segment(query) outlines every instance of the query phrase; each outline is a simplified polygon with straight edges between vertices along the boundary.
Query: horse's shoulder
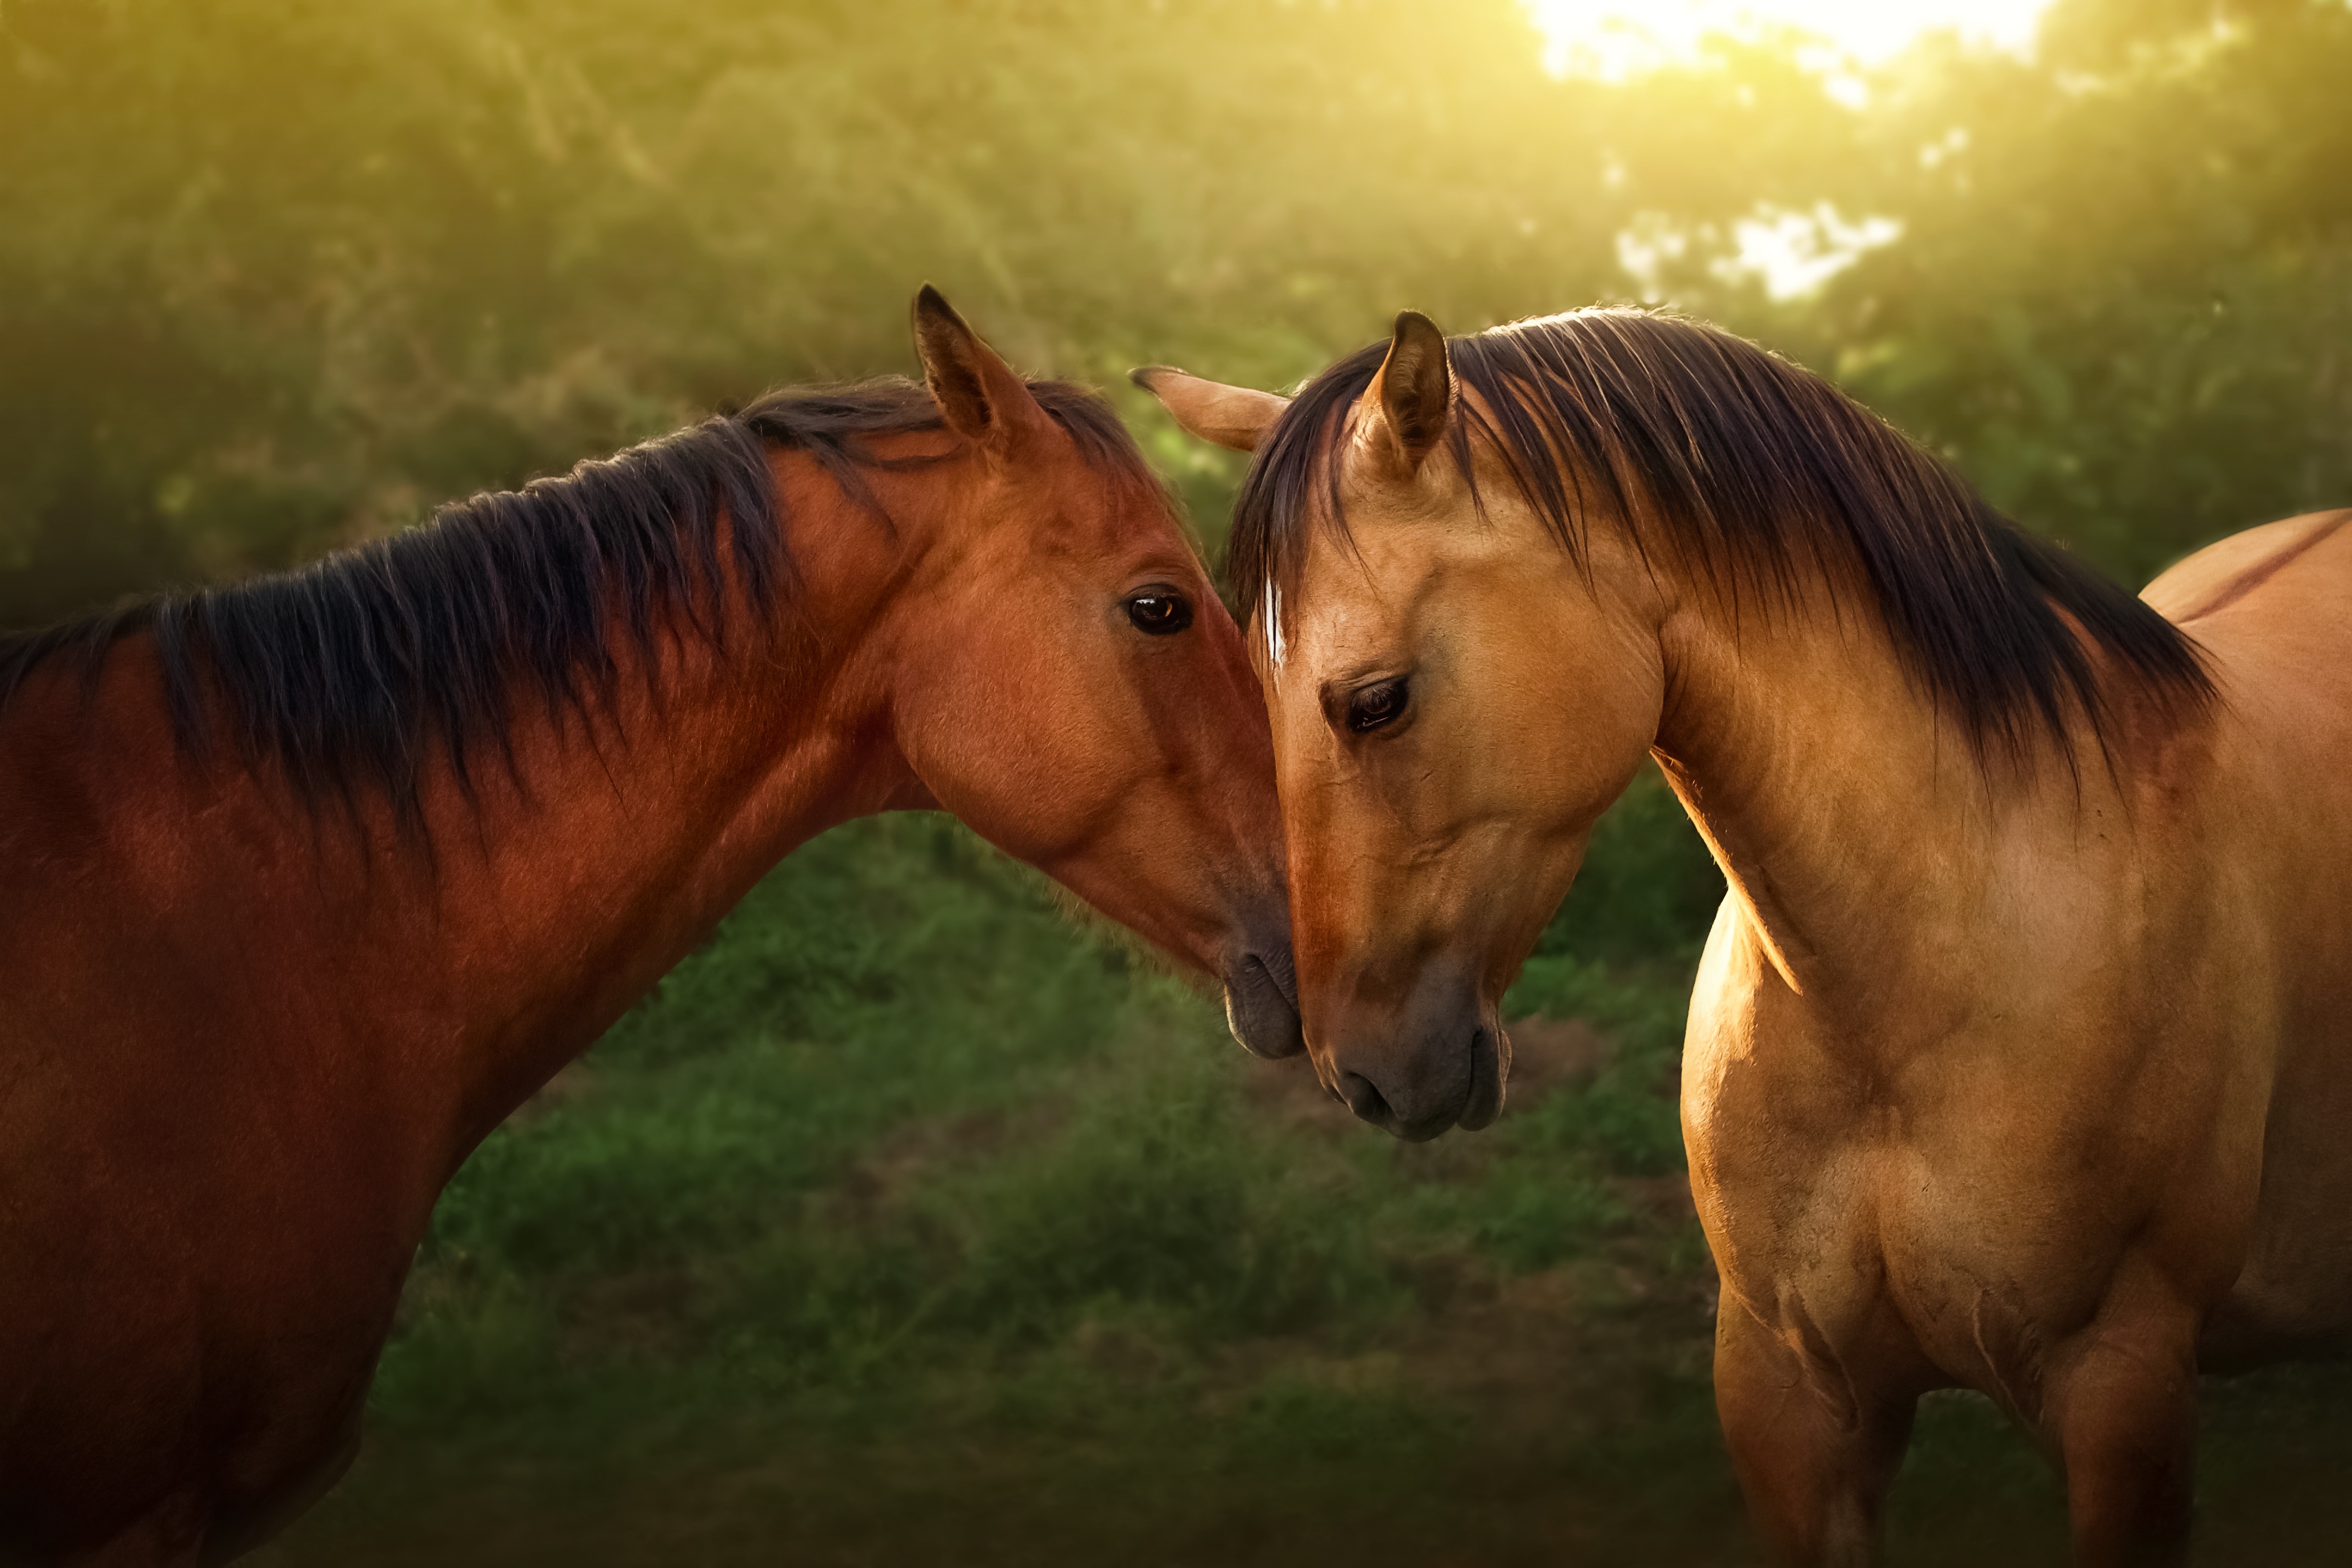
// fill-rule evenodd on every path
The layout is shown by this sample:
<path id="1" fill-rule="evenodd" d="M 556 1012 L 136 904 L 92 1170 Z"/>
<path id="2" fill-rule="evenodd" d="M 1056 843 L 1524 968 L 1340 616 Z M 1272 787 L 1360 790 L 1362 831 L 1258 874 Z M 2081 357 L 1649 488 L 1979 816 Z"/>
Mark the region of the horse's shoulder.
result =
<path id="1" fill-rule="evenodd" d="M 1739 1011 L 1768 971 L 1765 958 L 1747 927 L 1737 892 L 1727 890 L 1712 925 L 1695 981 L 1686 1023 L 1686 1037 L 1694 1043 L 1720 1028 L 1725 1021 L 1720 1016 L 1727 1010 Z"/>
<path id="2" fill-rule="evenodd" d="M 1770 1076 L 1804 1070 L 1788 1050 L 1759 1050 L 1759 1034 L 1778 1035 L 1788 1019 L 1777 1009 L 1797 996 L 1774 960 L 1769 942 L 1736 891 L 1727 891 L 1701 957 L 1686 1016 L 1682 1089 L 1686 1131 L 1699 1137 L 1734 1078 L 1760 1071 Z"/>

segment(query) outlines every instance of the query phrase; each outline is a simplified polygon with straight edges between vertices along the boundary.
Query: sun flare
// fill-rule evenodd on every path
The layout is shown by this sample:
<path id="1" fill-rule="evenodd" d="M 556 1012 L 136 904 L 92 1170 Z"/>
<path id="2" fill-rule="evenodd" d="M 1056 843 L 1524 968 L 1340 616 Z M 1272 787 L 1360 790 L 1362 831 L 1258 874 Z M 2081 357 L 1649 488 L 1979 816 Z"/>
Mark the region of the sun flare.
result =
<path id="1" fill-rule="evenodd" d="M 1527 0 L 1548 43 L 1548 59 L 1555 70 L 1618 79 L 1695 55 L 1702 38 L 1716 32 L 1744 36 L 1793 27 L 1819 39 L 1840 57 L 1867 64 L 1885 59 L 1929 30 L 1952 29 L 1973 40 L 2017 49 L 2031 45 L 2036 23 L 2049 0 Z"/>

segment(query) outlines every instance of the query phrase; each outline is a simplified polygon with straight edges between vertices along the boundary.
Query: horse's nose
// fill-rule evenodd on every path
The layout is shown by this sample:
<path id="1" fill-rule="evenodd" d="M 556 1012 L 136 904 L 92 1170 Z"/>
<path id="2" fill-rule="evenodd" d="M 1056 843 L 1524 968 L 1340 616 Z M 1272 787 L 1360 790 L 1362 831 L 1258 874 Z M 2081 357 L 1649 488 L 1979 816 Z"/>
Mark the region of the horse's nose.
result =
<path id="1" fill-rule="evenodd" d="M 1433 1017 L 1425 1010 L 1396 1036 L 1383 1041 L 1336 1042 L 1331 1056 L 1338 1091 L 1357 1117 L 1407 1141 L 1423 1142 L 1456 1126 L 1474 1131 L 1490 1124 L 1501 1109 L 1506 1067 L 1498 1031 L 1484 1023 L 1474 1000 L 1447 1008 Z"/>
<path id="2" fill-rule="evenodd" d="M 1466 1052 L 1460 1071 L 1443 1075 L 1385 1073 L 1386 1086 L 1362 1071 L 1344 1068 L 1338 1074 L 1339 1095 L 1359 1118 L 1407 1142 L 1426 1142 L 1460 1123 L 1469 1105 L 1473 1086 Z"/>
<path id="3" fill-rule="evenodd" d="M 1339 1078 L 1339 1096 L 1358 1118 L 1385 1129 L 1393 1129 L 1397 1121 L 1396 1112 L 1371 1079 L 1358 1072 L 1343 1071 Z"/>
<path id="4" fill-rule="evenodd" d="M 1225 965 L 1225 1004 L 1229 1027 L 1237 1041 L 1255 1056 L 1272 1059 L 1294 1056 L 1304 1048 L 1304 1037 L 1297 1003 L 1293 959 L 1286 930 L 1278 938 L 1253 943 Z"/>

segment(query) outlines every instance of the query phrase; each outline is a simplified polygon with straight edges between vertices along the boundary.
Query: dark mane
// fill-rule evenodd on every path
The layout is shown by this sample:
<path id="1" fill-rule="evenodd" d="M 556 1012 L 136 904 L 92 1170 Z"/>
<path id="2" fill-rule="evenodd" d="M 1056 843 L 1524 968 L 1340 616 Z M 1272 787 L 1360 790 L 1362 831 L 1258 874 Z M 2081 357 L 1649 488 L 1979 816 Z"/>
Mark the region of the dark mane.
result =
<path id="1" fill-rule="evenodd" d="M 72 656 L 91 680 L 119 638 L 152 632 L 178 742 L 201 755 L 210 747 L 205 692 L 218 694 L 236 748 L 249 765 L 275 759 L 306 803 L 383 789 L 404 822 L 415 823 L 420 775 L 437 742 L 470 795 L 469 752 L 485 744 L 512 763 L 510 695 L 519 676 L 536 688 L 552 717 L 610 698 L 618 675 L 606 631 L 617 610 L 639 655 L 655 665 L 670 612 L 679 610 L 691 631 L 724 646 L 722 536 L 736 583 L 756 615 L 770 614 L 793 587 L 786 518 L 767 463 L 771 447 L 807 452 L 856 500 L 874 508 L 866 471 L 926 465 L 931 458 L 881 460 L 864 444 L 869 437 L 943 428 L 934 403 L 921 384 L 895 376 L 848 386 L 773 392 L 740 410 L 506 493 L 485 493 L 443 507 L 428 524 L 288 571 L 230 586 L 169 595 L 45 630 L 0 636 L 0 711 L 37 667 Z M 1094 467 L 1156 485 L 1118 415 L 1092 392 L 1066 383 L 1036 382 L 1030 388 Z"/>
<path id="2" fill-rule="evenodd" d="M 1462 396 L 1447 433 L 1451 458 L 1475 489 L 1473 441 L 1498 454 L 1518 493 L 1578 559 L 1594 506 L 1629 521 L 1643 551 L 1663 550 L 1709 574 L 1730 593 L 1785 604 L 1802 559 L 1855 563 L 1902 658 L 1937 704 L 1958 717 L 1981 763 L 1996 752 L 2022 761 L 2037 734 L 2052 737 L 2073 763 L 2067 716 L 2079 711 L 2107 751 L 2117 722 L 2098 671 L 2102 661 L 2136 679 L 2166 707 L 2185 713 L 2210 704 L 2213 687 L 2192 640 L 2133 595 L 1990 509 L 1961 478 L 1827 382 L 1739 338 L 1704 324 L 1628 309 L 1594 309 L 1447 340 Z M 1230 561 L 1236 593 L 1256 605 L 1268 583 L 1290 595 L 1307 529 L 1328 525 L 1347 535 L 1335 452 L 1348 411 L 1369 386 L 1389 345 L 1381 342 L 1333 365 L 1301 391 L 1259 450 L 1235 504 Z"/>

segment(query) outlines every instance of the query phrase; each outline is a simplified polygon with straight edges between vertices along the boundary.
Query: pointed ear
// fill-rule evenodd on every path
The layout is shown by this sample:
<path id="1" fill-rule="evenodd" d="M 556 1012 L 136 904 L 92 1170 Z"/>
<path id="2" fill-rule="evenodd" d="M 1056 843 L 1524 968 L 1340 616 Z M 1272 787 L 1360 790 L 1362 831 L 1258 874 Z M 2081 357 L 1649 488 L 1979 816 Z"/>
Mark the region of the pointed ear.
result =
<path id="1" fill-rule="evenodd" d="M 1417 474 L 1423 462 L 1444 438 L 1452 412 L 1454 385 L 1444 335 L 1428 317 L 1407 310 L 1397 318 L 1389 351 L 1365 399 L 1378 408 L 1383 447 L 1406 477 Z"/>
<path id="2" fill-rule="evenodd" d="M 1188 434 L 1219 446 L 1244 452 L 1254 452 L 1289 405 L 1289 400 L 1265 392 L 1212 382 L 1168 366 L 1143 366 L 1129 373 L 1133 382 L 1153 395 Z"/>
<path id="3" fill-rule="evenodd" d="M 1007 452 L 1029 435 L 1045 430 L 1052 423 L 1021 378 L 979 338 L 936 289 L 926 283 L 918 293 L 912 310 L 914 334 L 927 384 L 948 426 L 961 437 L 991 451 Z"/>

